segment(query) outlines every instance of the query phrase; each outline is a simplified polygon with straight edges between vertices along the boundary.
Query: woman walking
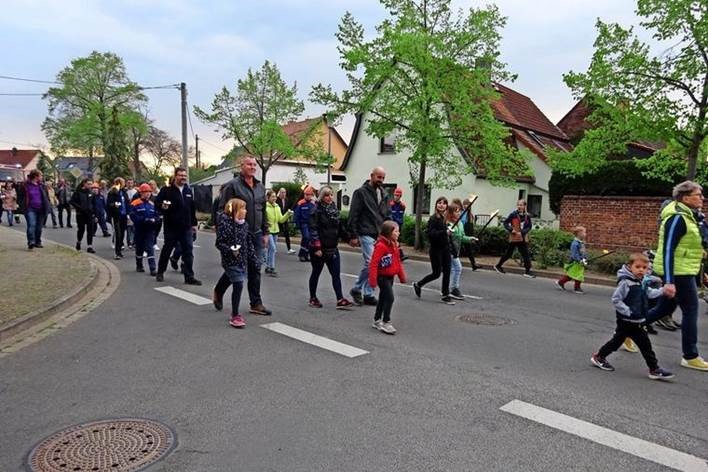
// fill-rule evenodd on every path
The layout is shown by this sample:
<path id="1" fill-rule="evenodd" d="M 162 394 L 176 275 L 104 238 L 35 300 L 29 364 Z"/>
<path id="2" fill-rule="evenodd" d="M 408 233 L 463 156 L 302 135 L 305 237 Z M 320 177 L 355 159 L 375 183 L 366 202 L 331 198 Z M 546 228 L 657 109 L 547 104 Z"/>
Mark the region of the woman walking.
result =
<path id="1" fill-rule="evenodd" d="M 14 187 L 14 182 L 7 182 L 5 185 L 5 189 L 3 194 L 2 203 L 2 209 L 6 213 L 8 220 L 8 226 L 14 226 L 14 212 L 17 211 L 18 206 L 17 201 L 17 193 Z"/>
<path id="2" fill-rule="evenodd" d="M 451 242 L 450 246 L 451 256 L 451 267 L 450 296 L 455 299 L 460 300 L 465 299 L 460 290 L 460 282 L 462 271 L 462 263 L 460 259 L 460 255 L 462 244 L 471 244 L 476 238 L 465 235 L 461 218 L 461 214 L 462 208 L 461 204 L 453 203 L 448 207 L 447 216 L 447 223 L 451 230 Z"/>
<path id="3" fill-rule="evenodd" d="M 317 288 L 320 275 L 325 265 L 326 265 L 330 274 L 337 301 L 336 309 L 347 309 L 352 307 L 353 303 L 343 296 L 340 272 L 341 268 L 340 254 L 337 247 L 339 239 L 348 239 L 340 218 L 339 210 L 333 200 L 333 190 L 329 187 L 323 187 L 320 192 L 318 204 L 314 208 L 309 219 L 309 231 L 311 243 L 310 260 L 312 271 L 309 281 L 310 300 L 309 305 L 320 309 L 322 305 L 317 296 Z"/>
<path id="4" fill-rule="evenodd" d="M 94 196 L 91 190 L 92 181 L 88 178 L 83 178 L 72 195 L 70 202 L 76 213 L 77 235 L 76 250 L 81 251 L 81 243 L 85 232 L 86 235 L 87 252 L 91 253 L 95 253 L 92 246 L 94 230 L 93 228 L 95 207 L 94 206 Z"/>
<path id="5" fill-rule="evenodd" d="M 432 273 L 426 276 L 418 282 L 414 282 L 413 286 L 416 296 L 420 298 L 422 289 L 424 285 L 443 276 L 442 285 L 442 293 L 441 302 L 454 306 L 455 303 L 449 293 L 449 288 L 451 269 L 450 236 L 451 232 L 446 223 L 446 214 L 448 207 L 448 201 L 446 197 L 439 197 L 435 203 L 435 213 L 428 221 L 427 232 L 429 240 L 429 255 L 432 269 Z"/>
<path id="6" fill-rule="evenodd" d="M 121 259 L 123 256 L 122 252 L 123 248 L 127 223 L 127 219 L 129 199 L 124 188 L 125 184 L 125 180 L 120 177 L 115 177 L 114 184 L 108 194 L 107 201 L 107 213 L 111 220 L 111 224 L 113 228 L 114 245 L 115 253 L 114 259 Z"/>
<path id="7" fill-rule="evenodd" d="M 266 214 L 268 225 L 268 244 L 266 256 L 266 266 L 265 273 L 273 277 L 277 277 L 277 273 L 275 269 L 275 257 L 277 250 L 277 240 L 280 229 L 279 225 L 287 222 L 294 213 L 289 209 L 283 214 L 280 207 L 276 202 L 276 193 L 272 190 L 266 191 Z"/>

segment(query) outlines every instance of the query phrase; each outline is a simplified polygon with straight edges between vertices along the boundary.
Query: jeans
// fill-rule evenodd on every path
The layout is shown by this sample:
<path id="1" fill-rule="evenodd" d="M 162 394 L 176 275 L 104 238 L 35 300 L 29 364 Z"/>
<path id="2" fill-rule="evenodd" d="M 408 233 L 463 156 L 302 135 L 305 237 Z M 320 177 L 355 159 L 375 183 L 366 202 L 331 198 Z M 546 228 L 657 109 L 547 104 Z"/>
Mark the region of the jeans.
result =
<path id="1" fill-rule="evenodd" d="M 394 285 L 394 277 L 379 276 L 377 279 L 377 283 L 379 287 L 379 297 L 375 312 L 374 321 L 379 320 L 383 318 L 383 322 L 386 323 L 390 322 L 390 315 L 394 300 L 393 283 Z"/>
<path id="2" fill-rule="evenodd" d="M 25 215 L 27 226 L 26 230 L 28 247 L 30 245 L 37 245 L 41 244 L 41 240 L 43 221 L 45 214 L 43 211 L 39 210 L 27 209 Z"/>
<path id="3" fill-rule="evenodd" d="M 164 244 L 160 255 L 157 272 L 161 274 L 166 271 L 170 255 L 177 244 L 180 245 L 182 253 L 183 273 L 185 281 L 194 278 L 193 265 L 193 235 L 191 227 L 186 229 L 176 230 L 170 230 L 165 227 L 164 238 Z"/>
<path id="4" fill-rule="evenodd" d="M 361 292 L 365 296 L 374 296 L 375 290 L 368 284 L 369 267 L 369 263 L 371 259 L 375 242 L 375 238 L 368 236 L 359 236 L 359 240 L 362 252 L 363 262 L 363 266 L 352 290 L 354 292 Z"/>
<path id="5" fill-rule="evenodd" d="M 55 208 L 50 206 L 49 211 L 48 209 L 47 215 L 51 217 L 53 227 L 56 227 L 57 225 L 57 221 L 56 217 Z"/>
<path id="6" fill-rule="evenodd" d="M 6 212 L 8 219 L 8 226 L 13 226 L 14 222 L 13 221 L 14 217 L 13 212 L 14 214 L 13 210 L 6 210 Z"/>
<path id="7" fill-rule="evenodd" d="M 64 204 L 59 204 L 57 208 L 58 210 L 58 216 L 60 228 L 64 226 L 63 221 L 63 214 L 65 210 L 67 214 L 67 220 L 66 218 L 67 226 L 67 227 L 71 227 L 71 206 L 68 203 Z"/>
<path id="8" fill-rule="evenodd" d="M 77 231 L 77 244 L 81 242 L 85 232 L 86 234 L 86 241 L 88 246 L 91 247 L 92 246 L 94 230 L 93 225 L 93 215 L 86 215 L 81 213 L 77 211 L 76 215 Z"/>
<path id="9" fill-rule="evenodd" d="M 659 367 L 657 360 L 647 333 L 641 323 L 632 323 L 624 320 L 618 319 L 615 333 L 611 340 L 601 347 L 598 352 L 598 356 L 604 359 L 610 354 L 616 351 L 622 345 L 626 338 L 630 338 L 636 343 L 650 370 L 654 370 Z"/>
<path id="10" fill-rule="evenodd" d="M 334 254 L 329 256 L 319 257 L 311 255 L 310 260 L 312 267 L 312 272 L 309 281 L 310 298 L 316 298 L 317 287 L 320 275 L 325 265 L 326 265 L 331 277 L 333 286 L 337 300 L 341 300 L 343 297 L 340 273 L 340 266 L 341 264 L 339 251 L 336 248 Z"/>
<path id="11" fill-rule="evenodd" d="M 451 270 L 450 289 L 459 289 L 461 275 L 462 273 L 462 265 L 461 261 L 459 257 L 453 257 L 451 260 Z"/>
<path id="12" fill-rule="evenodd" d="M 442 296 L 449 296 L 449 291 L 451 267 L 451 255 L 448 247 L 439 248 L 431 246 L 429 253 L 432 271 L 432 273 L 427 275 L 416 284 L 420 287 L 423 287 L 427 283 L 437 279 L 442 274 L 443 278 L 442 285 Z"/>
<path id="13" fill-rule="evenodd" d="M 268 240 L 268 244 L 265 264 L 267 268 L 274 270 L 275 268 L 275 257 L 277 250 L 276 242 L 277 240 L 277 233 L 275 234 L 270 234 Z"/>
<path id="14" fill-rule="evenodd" d="M 654 322 L 667 315 L 671 315 L 678 305 L 681 309 L 682 313 L 681 329 L 682 333 L 682 346 L 683 356 L 687 361 L 698 357 L 697 335 L 698 296 L 695 276 L 683 275 L 675 276 L 676 294 L 674 298 L 661 297 L 658 303 L 654 308 L 650 309 L 646 318 L 647 324 Z"/>
<path id="15" fill-rule="evenodd" d="M 130 224 L 132 225 L 127 225 L 127 232 L 126 230 L 127 238 L 127 243 L 129 247 L 133 247 L 134 245 L 134 239 L 135 229 L 134 225 Z"/>

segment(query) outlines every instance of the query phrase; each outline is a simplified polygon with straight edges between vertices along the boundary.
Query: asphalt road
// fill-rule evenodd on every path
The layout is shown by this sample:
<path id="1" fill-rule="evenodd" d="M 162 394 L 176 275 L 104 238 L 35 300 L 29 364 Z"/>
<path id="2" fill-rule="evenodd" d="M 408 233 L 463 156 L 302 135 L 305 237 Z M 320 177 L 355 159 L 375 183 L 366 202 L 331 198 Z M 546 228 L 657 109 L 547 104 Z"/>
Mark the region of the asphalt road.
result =
<path id="1" fill-rule="evenodd" d="M 146 417 L 171 425 L 178 437 L 177 450 L 149 470 L 164 471 L 625 471 L 657 471 L 671 468 L 500 410 L 508 402 L 519 400 L 699 458 L 708 459 L 708 374 L 680 368 L 680 334 L 663 331 L 652 339 L 660 364 L 678 375 L 670 384 L 649 380 L 641 355 L 620 351 L 610 359 L 618 370 L 609 374 L 590 365 L 588 356 L 611 336 L 615 315 L 609 301 L 611 288 L 588 285 L 584 296 L 556 291 L 551 280 L 464 270 L 461 290 L 472 297 L 453 306 L 443 305 L 434 291 L 425 291 L 419 301 L 408 286 L 396 286 L 393 321 L 399 332 L 391 337 L 371 329 L 373 307 L 358 307 L 348 312 L 334 310 L 335 298 L 326 272 L 321 276 L 319 293 L 324 309 L 308 308 L 307 281 L 311 267 L 286 254 L 281 244 L 277 258 L 278 278 L 263 277 L 262 290 L 265 304 L 275 312 L 271 318 L 248 315 L 245 331 L 228 327 L 229 295 L 224 312 L 216 312 L 211 305 L 198 306 L 153 289 L 168 285 L 208 298 L 221 270 L 212 234 L 200 232 L 195 264 L 196 275 L 206 283 L 201 287 L 183 286 L 181 275 L 170 269 L 161 285 L 145 274 L 135 274 L 131 251 L 118 263 L 123 281 L 112 297 L 92 313 L 63 331 L 0 360 L 0 471 L 20 471 L 27 452 L 44 437 L 69 425 L 111 417 Z M 349 358 L 259 327 L 275 321 L 368 351 L 364 356 Z M 504 317 L 516 323 L 499 326 L 483 326 L 458 321 L 458 316 L 476 314 Z M 708 317 L 701 313 L 699 321 L 699 351 L 708 356 Z M 360 254 L 342 252 L 343 273 L 358 273 Z M 410 261 L 405 264 L 410 280 L 421 278 L 430 269 L 426 263 Z M 73 230 L 47 230 L 44 238 L 73 245 Z M 98 237 L 95 246 L 100 256 L 111 258 L 110 240 Z M 353 285 L 353 277 L 342 277 L 347 290 Z"/>

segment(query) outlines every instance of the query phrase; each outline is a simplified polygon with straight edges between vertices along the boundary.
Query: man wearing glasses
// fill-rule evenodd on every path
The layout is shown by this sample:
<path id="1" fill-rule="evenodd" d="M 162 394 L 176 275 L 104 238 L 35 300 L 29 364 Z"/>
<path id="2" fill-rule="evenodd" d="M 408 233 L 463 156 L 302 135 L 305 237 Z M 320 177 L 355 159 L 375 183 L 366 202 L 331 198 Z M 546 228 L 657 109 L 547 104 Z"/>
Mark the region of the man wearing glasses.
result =
<path id="1" fill-rule="evenodd" d="M 682 312 L 682 320 L 681 324 L 683 357 L 681 361 L 681 366 L 702 371 L 708 371 L 708 363 L 699 356 L 697 346 L 697 315 L 698 311 L 697 280 L 701 267 L 704 252 L 700 230 L 698 213 L 703 205 L 702 187 L 695 182 L 684 181 L 673 188 L 673 201 L 662 210 L 657 253 L 653 267 L 656 274 L 662 276 L 665 295 L 647 316 L 647 324 L 672 313 L 678 304 Z"/>

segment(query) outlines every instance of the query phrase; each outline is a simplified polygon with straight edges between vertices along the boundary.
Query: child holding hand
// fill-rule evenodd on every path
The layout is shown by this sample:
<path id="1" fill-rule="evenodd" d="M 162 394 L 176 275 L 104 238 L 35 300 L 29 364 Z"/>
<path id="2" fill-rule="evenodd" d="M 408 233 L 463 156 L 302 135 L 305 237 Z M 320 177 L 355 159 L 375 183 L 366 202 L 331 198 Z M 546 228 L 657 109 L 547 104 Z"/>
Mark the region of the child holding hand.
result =
<path id="1" fill-rule="evenodd" d="M 406 282 L 406 275 L 401 263 L 398 240 L 400 233 L 398 224 L 392 221 L 385 221 L 382 226 L 380 235 L 375 245 L 369 265 L 369 283 L 372 288 L 379 286 L 380 292 L 372 327 L 386 334 L 392 335 L 397 332 L 390 320 L 390 316 L 394 300 L 393 284 L 396 274 L 402 284 Z"/>

